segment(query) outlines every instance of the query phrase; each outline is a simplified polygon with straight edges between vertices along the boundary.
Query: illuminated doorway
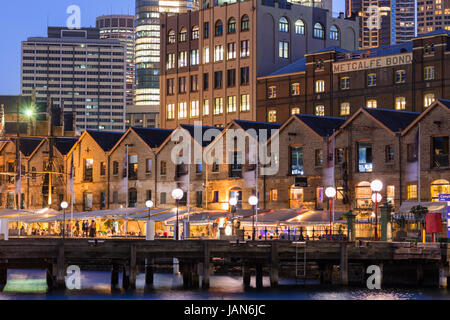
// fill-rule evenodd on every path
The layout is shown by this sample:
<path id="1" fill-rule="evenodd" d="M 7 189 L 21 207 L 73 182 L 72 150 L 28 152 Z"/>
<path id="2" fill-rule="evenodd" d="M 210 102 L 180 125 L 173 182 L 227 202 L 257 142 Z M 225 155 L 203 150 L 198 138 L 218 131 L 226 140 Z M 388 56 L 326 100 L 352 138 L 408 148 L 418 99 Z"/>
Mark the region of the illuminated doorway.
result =
<path id="1" fill-rule="evenodd" d="M 303 205 L 304 195 L 304 190 L 305 189 L 294 186 L 291 186 L 290 190 L 290 194 L 289 203 L 290 208 L 299 208 Z"/>
<path id="2" fill-rule="evenodd" d="M 436 202 L 434 201 L 439 201 L 439 194 L 450 194 L 450 182 L 444 179 L 438 179 L 440 180 L 436 180 L 431 183 L 431 201 Z"/>

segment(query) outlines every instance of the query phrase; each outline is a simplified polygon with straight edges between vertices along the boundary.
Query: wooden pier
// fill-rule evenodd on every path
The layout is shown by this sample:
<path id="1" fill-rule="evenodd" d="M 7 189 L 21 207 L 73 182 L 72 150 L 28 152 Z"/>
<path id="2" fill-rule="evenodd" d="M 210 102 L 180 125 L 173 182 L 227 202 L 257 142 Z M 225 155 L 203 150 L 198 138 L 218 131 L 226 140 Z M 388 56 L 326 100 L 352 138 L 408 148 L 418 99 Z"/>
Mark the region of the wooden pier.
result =
<path id="1" fill-rule="evenodd" d="M 242 273 L 243 284 L 248 287 L 254 273 L 256 288 L 263 287 L 263 274 L 269 274 L 271 287 L 278 287 L 280 272 L 287 272 L 298 278 L 308 277 L 308 266 L 315 264 L 321 283 L 331 283 L 337 268 L 338 284 L 345 285 L 357 282 L 363 285 L 368 276 L 365 271 L 369 265 L 378 265 L 382 271 L 382 283 L 388 285 L 416 284 L 446 287 L 448 274 L 449 246 L 444 243 L 413 244 L 405 242 L 374 242 L 368 241 L 346 242 L 337 242 L 317 241 L 313 242 L 267 241 L 253 241 L 241 243 L 216 240 L 162 240 L 148 241 L 137 239 L 27 239 L 23 238 L 0 241 L 0 289 L 6 285 L 7 269 L 46 269 L 48 288 L 65 288 L 66 268 L 71 265 L 77 265 L 81 267 L 98 266 L 111 270 L 111 287 L 117 287 L 119 283 L 119 273 L 122 272 L 122 286 L 126 289 L 136 289 L 136 278 L 140 270 L 145 272 L 145 284 L 152 286 L 155 267 L 177 258 L 179 262 L 185 288 L 208 288 L 210 284 L 210 277 L 215 267 L 239 268 Z"/>

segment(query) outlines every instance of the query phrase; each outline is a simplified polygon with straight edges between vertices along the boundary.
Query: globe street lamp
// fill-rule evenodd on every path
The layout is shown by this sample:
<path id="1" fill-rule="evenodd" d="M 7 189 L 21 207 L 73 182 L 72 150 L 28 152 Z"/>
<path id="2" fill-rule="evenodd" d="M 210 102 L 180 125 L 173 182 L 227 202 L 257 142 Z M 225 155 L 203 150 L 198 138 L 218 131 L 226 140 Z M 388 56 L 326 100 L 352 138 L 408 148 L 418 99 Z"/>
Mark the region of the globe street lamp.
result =
<path id="1" fill-rule="evenodd" d="M 256 233 L 255 227 L 255 223 L 256 207 L 258 203 L 258 198 L 255 196 L 253 195 L 249 197 L 248 202 L 253 208 L 252 229 L 252 239 L 254 242 L 255 238 L 255 231 Z"/>
<path id="2" fill-rule="evenodd" d="M 238 200 L 237 199 L 236 197 L 233 197 L 229 199 L 229 207 L 230 213 L 232 212 L 232 208 L 237 205 Z M 234 217 L 234 214 L 233 215 Z"/>
<path id="3" fill-rule="evenodd" d="M 154 240 L 154 231 L 152 227 L 153 226 L 151 223 L 151 208 L 153 208 L 154 204 L 152 200 L 147 200 L 145 204 L 148 209 L 148 213 L 147 232 L 147 240 Z"/>
<path id="4" fill-rule="evenodd" d="M 175 230 L 176 234 L 175 240 L 179 241 L 179 218 L 178 220 L 179 211 L 178 206 L 179 208 L 179 200 L 181 200 L 183 198 L 184 192 L 179 188 L 172 190 L 172 196 L 175 201 L 176 199 L 176 226 Z"/>
<path id="5" fill-rule="evenodd" d="M 332 198 L 333 200 L 336 194 L 336 189 L 333 187 L 329 187 L 325 189 L 325 194 L 329 199 L 329 206 L 330 224 L 330 241 L 332 241 L 332 226 L 333 228 L 332 221 L 332 209 L 333 211 L 333 216 L 334 214 L 334 207 L 332 207 Z"/>
<path id="6" fill-rule="evenodd" d="M 379 193 L 382 189 L 383 185 L 381 181 L 379 180 L 376 180 L 372 181 L 370 186 L 372 191 L 375 193 L 372 196 L 372 200 L 375 204 L 375 241 L 378 241 L 378 232 L 377 228 L 378 223 L 377 218 L 378 212 L 378 202 L 380 202 L 382 197 L 380 193 Z"/>
<path id="7" fill-rule="evenodd" d="M 63 230 L 62 234 L 63 240 L 65 237 L 65 214 L 66 210 L 68 207 L 68 203 L 65 201 L 64 201 L 60 204 L 63 211 L 63 225 L 62 232 Z"/>

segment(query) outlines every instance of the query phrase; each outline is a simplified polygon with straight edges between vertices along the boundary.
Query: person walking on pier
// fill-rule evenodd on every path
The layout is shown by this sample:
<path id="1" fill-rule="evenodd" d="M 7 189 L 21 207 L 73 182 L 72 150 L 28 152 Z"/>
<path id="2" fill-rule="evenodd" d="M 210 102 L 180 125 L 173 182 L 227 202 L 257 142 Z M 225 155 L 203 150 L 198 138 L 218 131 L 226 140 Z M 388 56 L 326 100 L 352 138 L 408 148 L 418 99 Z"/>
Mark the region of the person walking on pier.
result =
<path id="1" fill-rule="evenodd" d="M 92 220 L 91 223 L 90 228 L 90 232 L 89 236 L 91 237 L 95 237 L 96 235 L 96 225 L 95 220 Z"/>

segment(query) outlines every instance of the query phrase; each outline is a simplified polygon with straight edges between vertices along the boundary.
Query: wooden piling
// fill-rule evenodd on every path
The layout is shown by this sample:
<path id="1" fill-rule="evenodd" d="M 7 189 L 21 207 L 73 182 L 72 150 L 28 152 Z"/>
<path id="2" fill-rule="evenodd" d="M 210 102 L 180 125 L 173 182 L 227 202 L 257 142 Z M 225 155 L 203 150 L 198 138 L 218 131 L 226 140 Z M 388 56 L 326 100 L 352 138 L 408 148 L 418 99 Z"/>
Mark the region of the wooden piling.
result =
<path id="1" fill-rule="evenodd" d="M 348 284 L 348 248 L 346 243 L 342 243 L 341 245 L 340 252 L 340 281 L 341 285 L 347 286 Z"/>
<path id="2" fill-rule="evenodd" d="M 248 265 L 243 265 L 242 268 L 243 283 L 245 288 L 249 288 L 250 287 L 251 277 L 250 269 Z"/>
<path id="3" fill-rule="evenodd" d="M 113 288 L 113 289 L 117 287 L 119 283 L 119 267 L 117 264 L 113 264 L 112 266 L 111 275 L 111 288 Z"/>
<path id="4" fill-rule="evenodd" d="M 207 290 L 210 286 L 210 272 L 211 268 L 210 263 L 210 250 L 208 245 L 208 241 L 203 244 L 203 261 L 202 268 L 203 266 L 202 275 L 202 288 Z"/>
<path id="5" fill-rule="evenodd" d="M 122 286 L 125 290 L 129 289 L 130 285 L 129 268 L 129 266 L 125 265 L 123 266 L 122 281 Z"/>
<path id="6" fill-rule="evenodd" d="M 259 262 L 256 266 L 256 288 L 258 289 L 262 289 L 263 287 L 263 265 L 260 263 Z"/>
<path id="7" fill-rule="evenodd" d="M 271 259 L 270 280 L 270 284 L 272 288 L 274 288 L 278 287 L 279 281 L 279 261 L 278 250 L 278 246 L 276 242 L 272 242 Z"/>
<path id="8" fill-rule="evenodd" d="M 58 247 L 58 254 L 56 266 L 56 287 L 59 289 L 64 289 L 65 287 L 65 276 L 66 270 L 65 265 L 64 244 L 65 243 L 61 242 Z"/>
<path id="9" fill-rule="evenodd" d="M 192 267 L 192 282 L 191 287 L 194 289 L 198 289 L 199 287 L 199 279 L 198 264 L 193 264 Z"/>
<path id="10" fill-rule="evenodd" d="M 332 275 L 333 265 L 331 264 L 321 264 L 319 265 L 320 275 L 320 283 L 323 284 L 331 284 L 332 282 Z"/>
<path id="11" fill-rule="evenodd" d="M 193 284 L 193 268 L 192 263 L 188 262 L 183 262 L 181 265 L 182 272 L 183 278 L 183 287 L 186 289 L 191 289 Z"/>
<path id="12" fill-rule="evenodd" d="M 136 261 L 136 247 L 135 245 L 131 245 L 130 252 L 130 259 L 129 274 L 130 288 L 132 289 L 136 289 L 137 266 Z"/>
<path id="13" fill-rule="evenodd" d="M 424 275 L 423 265 L 421 263 L 417 263 L 416 268 L 417 285 L 421 285 L 423 283 Z"/>
<path id="14" fill-rule="evenodd" d="M 56 284 L 55 277 L 54 279 L 53 265 L 52 263 L 48 263 L 46 267 L 46 281 L 49 292 L 50 291 L 53 289 Z"/>
<path id="15" fill-rule="evenodd" d="M 1 292 L 6 285 L 7 283 L 7 269 L 8 271 L 7 264 L 5 263 L 0 263 L 0 290 Z"/>
<path id="16" fill-rule="evenodd" d="M 147 262 L 145 272 L 145 285 L 149 286 L 153 285 L 154 281 L 154 260 L 152 259 L 147 259 Z"/>

